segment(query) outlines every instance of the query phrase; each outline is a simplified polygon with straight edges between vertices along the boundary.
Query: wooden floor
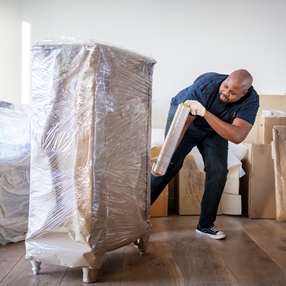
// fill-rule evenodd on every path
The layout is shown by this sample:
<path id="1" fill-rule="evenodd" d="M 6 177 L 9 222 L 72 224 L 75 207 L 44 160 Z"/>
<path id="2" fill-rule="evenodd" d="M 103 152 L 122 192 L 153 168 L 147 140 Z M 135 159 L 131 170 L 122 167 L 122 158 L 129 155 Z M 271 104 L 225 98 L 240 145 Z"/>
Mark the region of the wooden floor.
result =
<path id="1" fill-rule="evenodd" d="M 106 258 L 99 272 L 97 282 L 89 285 L 107 286 L 118 285 L 181 285 L 208 285 L 215 286 L 234 285 L 251 286 L 286 285 L 286 222 L 279 222 L 275 220 L 253 219 L 238 216 L 217 216 L 216 227 L 226 232 L 228 236 L 225 240 L 212 240 L 206 237 L 197 235 L 194 230 L 198 220 L 197 216 L 180 216 L 172 214 L 164 218 L 151 218 L 153 226 L 146 254 L 139 255 L 139 251 L 131 244 L 106 254 Z M 73 269 L 60 266 L 43 264 L 39 275 L 33 275 L 30 262 L 25 260 L 25 250 L 24 241 L 19 243 L 0 246 L 0 285 L 10 286 L 51 285 L 71 286 L 76 285 L 88 285 L 82 282 L 82 270 L 78 268 Z"/>

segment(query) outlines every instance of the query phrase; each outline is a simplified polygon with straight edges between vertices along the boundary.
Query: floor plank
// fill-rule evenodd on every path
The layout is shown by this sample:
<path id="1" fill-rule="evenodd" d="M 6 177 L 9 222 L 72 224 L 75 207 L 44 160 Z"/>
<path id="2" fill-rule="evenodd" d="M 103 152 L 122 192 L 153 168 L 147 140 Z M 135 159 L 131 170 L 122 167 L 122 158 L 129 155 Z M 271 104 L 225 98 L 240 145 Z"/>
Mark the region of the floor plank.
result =
<path id="1" fill-rule="evenodd" d="M 171 213 L 168 217 L 160 218 L 152 218 L 152 230 L 146 254 L 140 255 L 138 250 L 131 244 L 107 253 L 96 282 L 89 285 L 106 286 L 144 285 L 184 286 L 195 285 L 202 286 L 209 285 L 213 286 L 236 285 L 248 286 L 269 285 L 282 286 L 286 285 L 286 223 L 273 220 L 259 220 L 236 216 L 217 216 L 216 227 L 226 232 L 228 237 L 224 240 L 212 240 L 204 236 L 200 236 L 195 233 L 195 228 L 198 220 L 198 216 L 179 216 Z M 62 266 L 50 265 L 43 263 L 39 275 L 33 275 L 30 262 L 25 260 L 25 246 L 23 241 L 15 244 L 11 244 L 0 247 L 0 260 L 1 286 L 28 285 L 36 285 L 79 286 L 88 285 L 82 281 L 83 275 L 81 268 L 69 268 Z"/>
<path id="2" fill-rule="evenodd" d="M 32 286 L 55 285 L 59 286 L 67 270 L 67 267 L 47 264 L 41 264 L 40 275 L 34 275 L 32 271 L 32 267 L 30 261 L 27 261 L 24 255 L 16 265 L 0 284 L 1 286 L 28 285 L 26 286 L 34 285 Z"/>
<path id="3" fill-rule="evenodd" d="M 264 248 L 262 248 L 245 232 L 246 226 L 250 220 L 243 218 L 235 218 L 228 216 L 222 216 L 218 224 L 221 225 L 227 226 L 227 230 L 228 236 L 226 240 L 222 241 L 211 240 L 219 252 L 219 255 L 223 258 L 236 279 L 240 285 L 252 286 L 257 285 L 283 285 L 286 280 L 286 273 L 271 258 L 267 253 Z M 261 235 L 262 239 L 266 236 Z"/>
<path id="4" fill-rule="evenodd" d="M 274 220 L 242 219 L 240 225 L 242 228 L 257 245 L 282 269 L 286 272 L 286 223 L 284 222 Z"/>
<path id="5" fill-rule="evenodd" d="M 4 279 L 23 256 L 25 253 L 24 243 L 23 241 L 21 242 L 8 244 L 4 246 L 1 245 L 0 248 L 0 282 Z"/>
<path id="6" fill-rule="evenodd" d="M 172 247 L 172 253 L 173 259 L 176 265 L 180 270 L 182 279 L 180 285 L 237 285 L 235 279 L 222 258 L 218 254 L 210 239 L 204 236 L 196 235 L 195 230 L 198 220 L 191 219 L 188 217 L 178 217 L 169 221 L 166 229 L 167 233 L 173 232 L 171 237 L 172 241 L 170 244 Z"/>
<path id="7" fill-rule="evenodd" d="M 100 270 L 98 274 L 97 281 L 94 283 L 90 283 L 87 285 L 102 285 L 101 282 L 106 286 L 120 285 L 121 275 L 122 262 L 124 253 L 128 246 L 120 248 L 107 253 L 106 252 L 106 257 Z M 69 268 L 60 286 L 82 286 L 87 284 L 83 282 L 83 273 L 81 268 Z M 136 254 L 139 255 L 139 252 Z"/>
<path id="8" fill-rule="evenodd" d="M 138 285 L 178 285 L 178 276 L 175 268 L 171 250 L 170 245 L 169 236 L 165 229 L 165 225 L 161 220 L 156 218 L 152 220 L 153 229 L 148 246 L 147 253 L 140 256 L 136 254 L 132 256 L 125 255 L 123 266 L 123 274 L 122 281 L 130 280 L 130 286 L 132 282 Z M 129 268 L 131 264 L 132 268 Z"/>

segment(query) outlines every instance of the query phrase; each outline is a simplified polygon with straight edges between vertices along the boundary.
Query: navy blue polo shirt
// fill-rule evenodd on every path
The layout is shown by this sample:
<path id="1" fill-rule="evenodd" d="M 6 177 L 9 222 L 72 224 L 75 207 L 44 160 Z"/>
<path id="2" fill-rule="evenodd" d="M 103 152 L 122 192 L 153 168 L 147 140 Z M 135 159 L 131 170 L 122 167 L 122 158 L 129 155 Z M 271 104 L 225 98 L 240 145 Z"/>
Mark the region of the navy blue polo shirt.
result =
<path id="1" fill-rule="evenodd" d="M 222 120 L 228 123 L 232 123 L 235 118 L 240 118 L 248 122 L 253 125 L 255 121 L 256 116 L 259 106 L 259 97 L 252 85 L 245 96 L 244 96 L 236 102 L 230 103 L 221 103 L 219 100 L 219 88 L 221 84 L 229 75 L 220 74 L 211 72 L 200 75 L 192 85 L 179 92 L 176 96 L 172 98 L 170 106 L 169 114 L 174 115 L 179 104 L 183 103 L 187 100 L 197 100 L 210 112 Z M 198 127 L 209 130 L 213 130 L 212 128 L 203 117 L 197 116 L 192 123 Z"/>

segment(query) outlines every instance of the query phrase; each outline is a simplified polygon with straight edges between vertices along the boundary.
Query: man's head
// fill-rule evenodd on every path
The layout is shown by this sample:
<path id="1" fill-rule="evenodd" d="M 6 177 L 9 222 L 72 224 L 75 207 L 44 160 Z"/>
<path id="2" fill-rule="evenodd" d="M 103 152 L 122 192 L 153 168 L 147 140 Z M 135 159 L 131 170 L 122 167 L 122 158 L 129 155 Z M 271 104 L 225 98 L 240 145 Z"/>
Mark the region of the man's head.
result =
<path id="1" fill-rule="evenodd" d="M 231 73 L 221 84 L 219 90 L 219 98 L 221 102 L 228 103 L 235 102 L 237 101 L 246 94 L 247 94 L 249 88 L 251 87 L 253 79 L 251 75 L 247 70 L 243 69 L 239 69 Z"/>

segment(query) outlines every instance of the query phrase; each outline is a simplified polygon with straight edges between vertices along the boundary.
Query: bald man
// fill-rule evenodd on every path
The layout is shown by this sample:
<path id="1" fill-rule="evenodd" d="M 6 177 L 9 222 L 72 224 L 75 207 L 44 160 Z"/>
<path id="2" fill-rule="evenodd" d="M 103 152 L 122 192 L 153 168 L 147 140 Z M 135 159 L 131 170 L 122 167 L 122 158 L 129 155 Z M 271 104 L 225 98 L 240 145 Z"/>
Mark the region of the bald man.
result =
<path id="1" fill-rule="evenodd" d="M 155 201 L 165 187 L 181 168 L 185 158 L 189 153 L 196 145 L 202 156 L 206 175 L 205 179 L 204 192 L 201 203 L 201 209 L 199 221 L 195 232 L 200 235 L 205 235 L 213 239 L 223 239 L 227 236 L 223 231 L 217 230 L 214 226 L 219 203 L 225 186 L 228 170 L 228 141 L 238 144 L 244 140 L 250 131 L 254 123 L 259 106 L 259 96 L 252 86 L 253 79 L 250 73 L 244 69 L 239 69 L 227 75 L 211 72 L 203 74 L 196 79 L 192 85 L 179 92 L 176 96 L 172 98 L 168 115 L 165 132 L 165 137 L 167 134 L 179 104 L 184 103 L 190 107 L 190 113 L 182 132 L 179 141 L 168 168 L 164 176 L 155 176 L 151 173 L 151 204 Z"/>

